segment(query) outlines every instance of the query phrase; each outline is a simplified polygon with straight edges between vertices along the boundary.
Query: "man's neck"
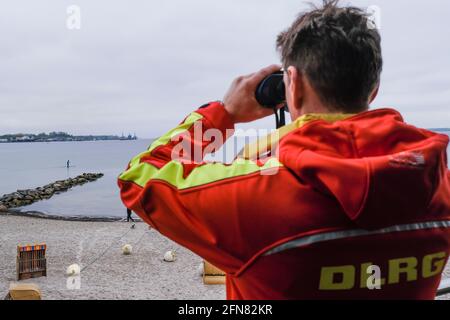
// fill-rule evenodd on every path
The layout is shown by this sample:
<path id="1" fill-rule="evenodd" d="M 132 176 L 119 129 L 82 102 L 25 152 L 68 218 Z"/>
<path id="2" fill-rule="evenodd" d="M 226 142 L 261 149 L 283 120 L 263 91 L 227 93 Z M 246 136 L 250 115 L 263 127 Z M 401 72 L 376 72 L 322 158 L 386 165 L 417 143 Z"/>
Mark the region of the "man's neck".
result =
<path id="1" fill-rule="evenodd" d="M 329 108 L 323 105 L 323 104 L 318 103 L 316 104 L 310 104 L 303 106 L 299 109 L 290 110 L 291 118 L 294 121 L 300 117 L 305 115 L 308 114 L 316 114 L 333 113 L 337 113 L 337 111 Z"/>

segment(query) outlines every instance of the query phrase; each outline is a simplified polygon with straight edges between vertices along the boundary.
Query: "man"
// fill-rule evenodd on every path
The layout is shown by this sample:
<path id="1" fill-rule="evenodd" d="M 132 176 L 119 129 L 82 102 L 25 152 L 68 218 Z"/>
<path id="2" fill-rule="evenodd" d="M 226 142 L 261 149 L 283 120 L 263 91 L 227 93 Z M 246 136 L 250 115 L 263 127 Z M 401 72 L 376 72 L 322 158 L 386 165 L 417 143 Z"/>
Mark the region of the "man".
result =
<path id="1" fill-rule="evenodd" d="M 287 102 L 293 123 L 278 130 L 277 152 L 263 158 L 266 148 L 248 148 L 241 158 L 230 164 L 200 162 L 186 150 L 202 148 L 201 157 L 218 149 L 218 143 L 193 132 L 199 128 L 206 132 L 210 129 L 219 129 L 223 136 L 237 123 L 250 122 L 273 113 L 257 104 L 254 93 L 257 86 L 265 77 L 279 70 L 281 66 L 271 66 L 253 74 L 236 79 L 222 102 L 209 103 L 190 115 L 176 128 L 153 143 L 148 150 L 134 158 L 119 179 L 122 201 L 159 232 L 193 251 L 226 272 L 228 299 L 433 299 L 449 254 L 450 242 L 450 175 L 447 167 L 446 149 L 449 141 L 448 137 L 406 124 L 399 113 L 391 109 L 368 110 L 379 89 L 382 60 L 379 34 L 361 10 L 349 7 L 340 8 L 335 1 L 325 1 L 324 6 L 302 14 L 277 40 L 283 63 Z"/>

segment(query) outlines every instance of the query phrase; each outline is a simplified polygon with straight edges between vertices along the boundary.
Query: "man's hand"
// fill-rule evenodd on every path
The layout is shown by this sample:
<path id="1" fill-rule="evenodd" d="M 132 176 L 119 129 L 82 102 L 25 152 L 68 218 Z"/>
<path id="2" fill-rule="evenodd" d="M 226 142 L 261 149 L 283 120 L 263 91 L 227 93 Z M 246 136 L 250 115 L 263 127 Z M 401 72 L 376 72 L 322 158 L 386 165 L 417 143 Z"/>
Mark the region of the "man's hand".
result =
<path id="1" fill-rule="evenodd" d="M 273 114 L 273 110 L 260 106 L 256 99 L 255 94 L 258 85 L 268 76 L 282 69 L 280 65 L 272 65 L 254 73 L 246 76 L 242 76 L 235 79 L 230 88 L 223 101 L 225 108 L 230 115 L 235 123 L 244 123 L 249 122 L 266 117 Z"/>

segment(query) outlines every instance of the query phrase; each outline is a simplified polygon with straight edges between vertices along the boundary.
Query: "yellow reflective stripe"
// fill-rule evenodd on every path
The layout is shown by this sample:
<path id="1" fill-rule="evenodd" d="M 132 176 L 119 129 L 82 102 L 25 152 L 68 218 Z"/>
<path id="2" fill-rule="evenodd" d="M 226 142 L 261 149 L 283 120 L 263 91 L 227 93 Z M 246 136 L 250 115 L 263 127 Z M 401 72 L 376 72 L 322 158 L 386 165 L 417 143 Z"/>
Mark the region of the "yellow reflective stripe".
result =
<path id="1" fill-rule="evenodd" d="M 153 142 L 148 151 L 150 152 L 162 145 L 164 145 L 170 142 L 172 138 L 183 133 L 184 132 L 188 131 L 193 124 L 204 117 L 200 114 L 195 112 L 192 112 L 186 119 L 182 124 L 175 128 L 171 130 L 167 133 L 155 141 Z"/>
<path id="2" fill-rule="evenodd" d="M 246 145 L 240 153 L 239 156 L 245 159 L 255 159 L 271 150 L 272 148 L 278 141 L 291 132 L 299 128 L 312 121 L 317 120 L 323 120 L 329 122 L 334 122 L 346 119 L 355 115 L 353 114 L 335 114 L 325 113 L 323 114 L 307 114 L 300 117 L 296 120 L 289 124 L 279 129 L 265 137 L 260 138 L 260 139 L 253 143 Z"/>
<path id="3" fill-rule="evenodd" d="M 148 163 L 142 162 L 144 163 L 138 163 L 132 166 L 126 171 L 122 173 L 119 177 L 120 180 L 125 181 L 133 182 L 142 187 L 144 187 L 149 180 L 158 172 L 158 168 L 157 168 L 152 165 Z"/>
<path id="4" fill-rule="evenodd" d="M 227 165 L 220 163 L 210 163 L 194 168 L 192 172 L 185 178 L 183 177 L 184 169 L 182 164 L 177 161 L 171 161 L 159 170 L 149 163 L 140 163 L 122 174 L 119 178 L 124 181 L 129 181 L 143 187 L 151 180 L 161 180 L 170 184 L 180 190 L 196 187 L 227 179 L 251 174 L 283 166 L 275 157 L 267 161 L 263 166 L 259 166 L 254 162 L 250 160 L 237 160 L 231 164 Z"/>
<path id="5" fill-rule="evenodd" d="M 167 133 L 152 143 L 148 150 L 133 158 L 130 164 L 130 168 L 119 176 L 119 180 L 132 182 L 143 187 L 151 180 L 161 180 L 166 182 L 181 190 L 208 184 L 227 179 L 246 175 L 282 166 L 282 164 L 275 158 L 269 160 L 262 166 L 258 166 L 254 161 L 239 159 L 229 165 L 218 163 L 208 163 L 195 168 L 186 178 L 183 177 L 184 169 L 182 164 L 177 161 L 169 161 L 163 168 L 159 169 L 151 164 L 144 162 L 139 162 L 143 157 L 148 155 L 158 147 L 166 144 L 170 142 L 172 138 L 189 130 L 196 121 L 200 120 L 204 117 L 198 113 L 192 112 L 182 124 Z"/>
<path id="6" fill-rule="evenodd" d="M 149 155 L 155 149 L 160 146 L 168 144 L 172 138 L 185 132 L 188 131 L 195 122 L 202 119 L 203 117 L 200 113 L 192 112 L 185 120 L 182 124 L 171 130 L 161 137 L 153 142 L 148 149 L 148 150 L 138 155 L 131 160 L 130 165 L 131 166 L 137 165 L 142 157 Z"/>

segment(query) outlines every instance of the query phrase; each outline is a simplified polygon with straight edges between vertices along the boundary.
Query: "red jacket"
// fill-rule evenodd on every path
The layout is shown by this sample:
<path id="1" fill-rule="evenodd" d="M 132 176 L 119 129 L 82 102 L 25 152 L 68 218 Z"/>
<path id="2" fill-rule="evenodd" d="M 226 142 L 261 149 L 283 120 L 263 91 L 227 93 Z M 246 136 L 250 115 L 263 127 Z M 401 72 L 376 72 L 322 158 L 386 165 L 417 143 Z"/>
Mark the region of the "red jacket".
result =
<path id="1" fill-rule="evenodd" d="M 175 129 L 154 142 L 148 150 L 134 158 L 119 179 L 122 199 L 125 205 L 162 234 L 195 252 L 227 273 L 227 298 L 232 299 L 433 299 L 450 252 L 450 174 L 447 168 L 446 150 L 449 140 L 447 136 L 416 128 L 404 123 L 400 114 L 390 109 L 375 110 L 355 115 L 306 115 L 280 130 L 281 139 L 273 142 L 278 146 L 278 157 L 272 154 L 262 159 L 248 154 L 230 164 L 200 162 L 194 163 L 187 161 L 192 157 L 184 150 L 178 158 L 171 156 L 182 139 L 186 148 L 200 148 L 205 154 L 220 147 L 216 140 L 212 145 L 206 140 L 193 135 L 195 126 L 201 124 L 203 131 L 214 127 L 225 134 L 226 129 L 233 129 L 233 123 L 220 103 L 213 103 L 193 113 Z M 368 267 L 374 265 L 381 289 L 369 289 L 366 285 L 376 284 Z"/>

